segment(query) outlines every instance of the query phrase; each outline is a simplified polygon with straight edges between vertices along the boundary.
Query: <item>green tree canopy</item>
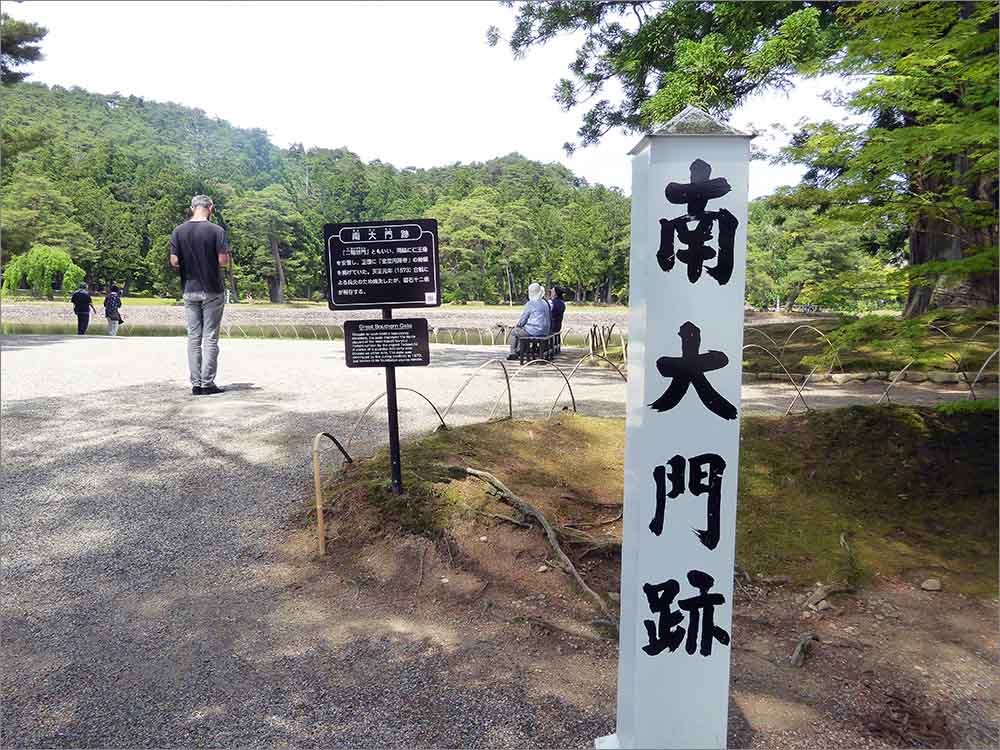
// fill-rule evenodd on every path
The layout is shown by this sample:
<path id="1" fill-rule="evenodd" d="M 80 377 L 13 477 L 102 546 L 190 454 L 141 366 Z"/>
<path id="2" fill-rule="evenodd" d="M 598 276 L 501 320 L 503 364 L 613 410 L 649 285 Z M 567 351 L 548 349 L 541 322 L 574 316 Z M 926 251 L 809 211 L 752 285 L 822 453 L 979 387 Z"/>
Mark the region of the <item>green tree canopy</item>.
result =
<path id="1" fill-rule="evenodd" d="M 997 227 L 997 2 L 922 2 L 868 0 L 858 3 L 769 2 L 739 3 L 571 1 L 518 4 L 509 46 L 517 56 L 562 34 L 583 33 L 583 41 L 569 67 L 573 77 L 558 83 L 555 97 L 566 110 L 588 101 L 589 105 L 578 134 L 581 144 L 596 143 L 609 129 L 646 130 L 669 119 L 690 103 L 724 116 L 756 90 L 789 87 L 793 73 L 851 75 L 869 81 L 846 102 L 851 109 L 867 117 L 867 123 L 849 128 L 830 122 L 807 125 L 784 153 L 784 159 L 808 164 L 810 171 L 795 198 L 798 206 L 838 210 L 845 219 L 869 225 L 879 218 L 909 226 L 908 259 L 911 269 L 907 315 L 917 315 L 932 305 L 997 305 Z M 609 81 L 616 81 L 623 92 L 618 102 L 598 98 Z M 487 36 L 491 45 L 500 42 L 500 30 L 493 28 Z"/>
<path id="2" fill-rule="evenodd" d="M 29 74 L 14 69 L 28 63 L 43 59 L 39 43 L 46 35 L 48 30 L 40 25 L 15 19 L 4 13 L 0 15 L 0 83 L 14 83 L 24 80 Z"/>
<path id="3" fill-rule="evenodd" d="M 4 270 L 3 289 L 5 293 L 12 293 L 26 281 L 34 294 L 52 298 L 54 282 L 59 281 L 64 291 L 74 288 L 84 279 L 85 271 L 73 262 L 68 253 L 59 248 L 35 243 L 27 253 L 14 257 Z"/>

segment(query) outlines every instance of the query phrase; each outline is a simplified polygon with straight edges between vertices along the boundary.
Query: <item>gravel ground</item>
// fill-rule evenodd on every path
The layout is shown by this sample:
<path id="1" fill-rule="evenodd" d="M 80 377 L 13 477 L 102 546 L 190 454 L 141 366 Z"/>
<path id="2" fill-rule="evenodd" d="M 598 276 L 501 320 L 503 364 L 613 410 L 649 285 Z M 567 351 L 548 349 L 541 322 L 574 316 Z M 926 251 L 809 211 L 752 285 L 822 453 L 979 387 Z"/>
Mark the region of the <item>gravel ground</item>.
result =
<path id="1" fill-rule="evenodd" d="M 349 592 L 333 595 L 307 582 L 331 580 L 313 559 L 295 518 L 311 495 L 310 441 L 320 430 L 346 437 L 363 407 L 383 389 L 382 371 L 346 370 L 341 343 L 277 340 L 223 341 L 219 382 L 230 390 L 221 396 L 192 398 L 187 388 L 184 343 L 180 338 L 24 337 L 1 338 L 2 351 L 2 645 L 3 747 L 320 746 L 589 746 L 593 738 L 613 730 L 613 673 L 586 699 L 574 700 L 515 669 L 497 652 L 496 669 L 475 679 L 461 666 L 463 653 L 492 648 L 486 634 L 426 615 L 397 612 L 393 602 L 353 603 Z M 432 348 L 432 367 L 399 369 L 398 385 L 419 389 L 442 408 L 476 367 L 496 353 L 486 348 L 440 346 Z M 589 369 L 573 379 L 579 410 L 591 414 L 622 415 L 624 387 L 612 370 Z M 546 414 L 561 385 L 557 375 L 540 370 L 515 381 L 514 416 Z M 480 421 L 489 414 L 501 385 L 500 370 L 489 368 L 456 401 L 449 423 Z M 881 390 L 876 383 L 814 388 L 806 397 L 817 407 L 871 402 Z M 783 412 L 794 393 L 779 384 L 748 384 L 743 391 L 747 411 Z M 437 420 L 420 398 L 402 393 L 400 422 L 404 436 L 426 432 Z M 365 453 L 384 439 L 384 412 L 379 405 L 361 422 L 353 450 Z M 898 397 L 923 401 L 962 397 L 961 391 L 903 384 Z"/>

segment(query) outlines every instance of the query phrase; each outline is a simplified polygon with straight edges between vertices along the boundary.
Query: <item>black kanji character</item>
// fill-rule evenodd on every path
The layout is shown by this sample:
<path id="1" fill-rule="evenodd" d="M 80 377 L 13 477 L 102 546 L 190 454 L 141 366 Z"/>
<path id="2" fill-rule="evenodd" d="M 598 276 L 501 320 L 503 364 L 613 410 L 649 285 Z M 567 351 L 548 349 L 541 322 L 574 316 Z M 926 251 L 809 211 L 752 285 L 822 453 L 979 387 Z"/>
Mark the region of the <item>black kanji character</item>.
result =
<path id="1" fill-rule="evenodd" d="M 683 619 L 683 613 L 671 611 L 670 607 L 680 588 L 677 580 L 669 580 L 664 583 L 655 585 L 647 583 L 643 585 L 643 590 L 647 598 L 650 611 L 659 615 L 658 621 L 643 620 L 649 641 L 648 645 L 642 647 L 643 651 L 653 657 L 665 650 L 675 651 L 684 639 L 685 629 L 678 626 Z"/>
<path id="2" fill-rule="evenodd" d="M 666 498 L 674 499 L 684 492 L 685 465 L 689 463 L 689 491 L 696 496 L 707 493 L 707 528 L 694 530 L 703 545 L 709 549 L 715 549 L 720 539 L 721 481 L 727 463 L 718 454 L 706 453 L 691 458 L 687 463 L 681 455 L 676 455 L 664 465 L 656 466 L 653 471 L 655 486 L 655 510 L 653 519 L 649 525 L 650 530 L 658 537 L 662 532 L 664 523 Z M 666 479 L 670 480 L 670 492 L 666 490 Z"/>
<path id="3" fill-rule="evenodd" d="M 666 186 L 665 195 L 669 202 L 675 204 L 687 204 L 687 214 L 671 219 L 660 219 L 661 237 L 657 255 L 658 265 L 668 273 L 674 266 L 675 258 L 686 264 L 688 279 L 692 284 L 699 279 L 706 261 L 718 256 L 716 266 L 705 269 L 721 286 L 729 282 L 733 271 L 735 236 L 739 222 L 729 210 L 706 211 L 707 201 L 726 195 L 732 189 L 725 178 L 710 178 L 712 166 L 698 158 L 690 166 L 691 183 L 670 183 Z M 717 225 L 719 233 L 718 252 L 707 244 L 713 237 L 712 228 Z M 675 252 L 675 237 L 684 248 Z M 688 222 L 697 221 L 695 229 L 688 228 Z"/>
<path id="4" fill-rule="evenodd" d="M 697 649 L 702 656 L 710 656 L 713 642 L 717 640 L 724 645 L 730 644 L 730 634 L 714 624 L 714 608 L 725 603 L 725 598 L 721 593 L 708 594 L 709 589 L 714 585 L 714 578 L 706 573 L 696 570 L 691 570 L 687 577 L 690 584 L 699 590 L 699 595 L 678 602 L 678 607 L 689 613 L 689 617 L 685 647 L 688 654 L 694 654 Z M 700 648 L 698 648 L 699 632 L 700 630 Z"/>
<path id="5" fill-rule="evenodd" d="M 674 499 L 684 492 L 684 474 L 686 462 L 682 456 L 676 455 L 668 461 L 669 473 L 666 466 L 656 466 L 653 471 L 654 480 L 656 488 L 655 498 L 656 502 L 654 516 L 649 525 L 651 531 L 658 536 L 662 533 L 664 521 L 666 498 Z M 666 478 L 670 478 L 671 488 L 668 494 L 666 488 Z"/>
<path id="6" fill-rule="evenodd" d="M 729 359 L 723 352 L 712 350 L 700 354 L 701 330 L 689 321 L 682 325 L 679 331 L 682 352 L 680 357 L 659 357 L 655 365 L 662 376 L 672 378 L 672 382 L 665 392 L 649 406 L 660 412 L 671 410 L 678 404 L 692 385 L 703 403 L 710 411 L 727 420 L 735 419 L 738 413 L 736 408 L 713 388 L 705 376 L 706 372 L 720 369 L 728 365 Z"/>

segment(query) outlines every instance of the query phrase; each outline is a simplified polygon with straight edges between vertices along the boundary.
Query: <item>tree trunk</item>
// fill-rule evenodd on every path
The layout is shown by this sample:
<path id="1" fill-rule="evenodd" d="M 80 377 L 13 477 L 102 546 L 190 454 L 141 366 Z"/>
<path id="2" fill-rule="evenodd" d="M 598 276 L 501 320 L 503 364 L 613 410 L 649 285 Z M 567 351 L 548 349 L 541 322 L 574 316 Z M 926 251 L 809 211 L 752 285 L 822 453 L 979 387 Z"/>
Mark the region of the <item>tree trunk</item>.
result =
<path id="1" fill-rule="evenodd" d="M 998 237 L 997 224 L 968 229 L 933 214 L 925 214 L 918 217 L 911 227 L 909 235 L 909 263 L 917 271 L 920 265 L 935 261 L 960 261 L 968 249 L 979 250 L 996 246 Z M 912 318 L 936 308 L 992 307 L 998 305 L 998 290 L 995 273 L 969 275 L 958 281 L 947 277 L 939 277 L 935 280 L 924 279 L 924 284 L 911 282 L 903 317 Z M 994 176 L 984 176 L 968 189 L 968 198 L 988 203 L 996 210 L 999 184 Z M 934 194 L 940 191 L 942 178 L 936 175 L 923 176 L 918 173 L 911 183 L 914 192 Z M 969 167 L 967 156 L 952 156 L 952 182 L 960 186 Z"/>
<path id="2" fill-rule="evenodd" d="M 271 249 L 275 265 L 276 273 L 275 277 L 270 285 L 270 292 L 271 302 L 280 304 L 285 302 L 285 288 L 286 284 L 282 261 L 279 252 L 277 237 L 271 237 Z"/>
<path id="3" fill-rule="evenodd" d="M 785 303 L 785 307 L 788 312 L 791 312 L 792 308 L 796 301 L 798 296 L 801 294 L 804 284 L 801 282 L 794 284 L 789 293 Z"/>
<path id="4" fill-rule="evenodd" d="M 584 300 L 583 293 L 582 284 L 579 280 L 576 285 L 576 301 L 581 302 Z"/>

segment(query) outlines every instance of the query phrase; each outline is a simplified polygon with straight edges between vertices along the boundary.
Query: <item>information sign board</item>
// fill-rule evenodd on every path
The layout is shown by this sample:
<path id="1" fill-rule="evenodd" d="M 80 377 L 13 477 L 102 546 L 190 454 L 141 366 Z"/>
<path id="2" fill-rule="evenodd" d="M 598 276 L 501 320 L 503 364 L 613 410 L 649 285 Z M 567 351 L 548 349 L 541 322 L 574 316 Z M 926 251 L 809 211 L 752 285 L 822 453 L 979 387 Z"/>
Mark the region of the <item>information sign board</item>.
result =
<path id="1" fill-rule="evenodd" d="M 328 302 L 331 309 L 432 307 L 441 305 L 441 298 L 437 222 L 433 219 L 402 220 L 328 224 L 324 226 L 324 239 Z"/>
<path id="2" fill-rule="evenodd" d="M 348 320 L 344 322 L 346 361 L 347 367 L 381 367 L 426 366 L 430 363 L 428 326 L 426 318 L 375 320 Z"/>

